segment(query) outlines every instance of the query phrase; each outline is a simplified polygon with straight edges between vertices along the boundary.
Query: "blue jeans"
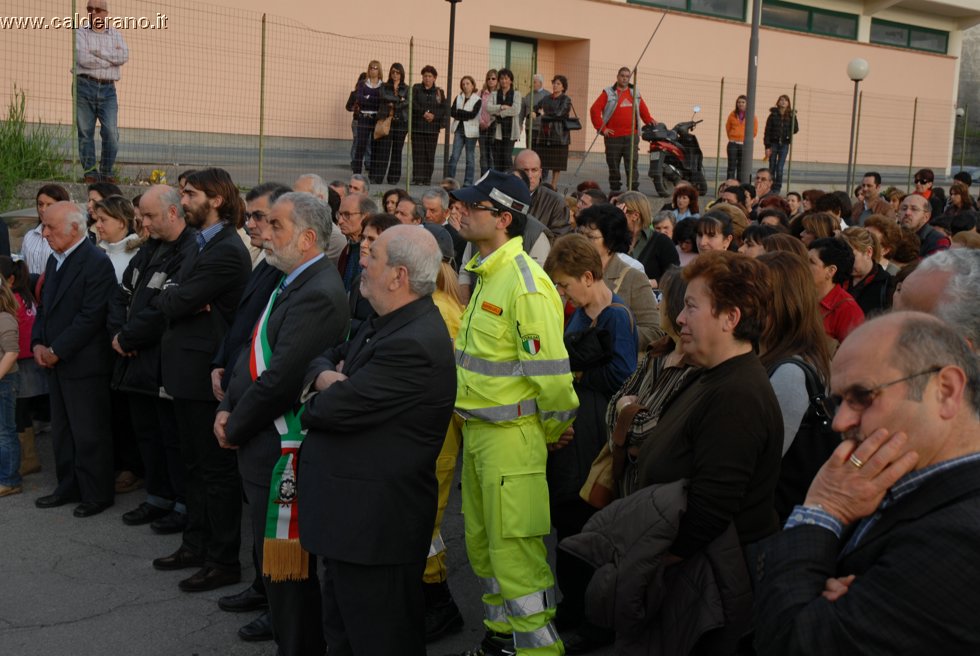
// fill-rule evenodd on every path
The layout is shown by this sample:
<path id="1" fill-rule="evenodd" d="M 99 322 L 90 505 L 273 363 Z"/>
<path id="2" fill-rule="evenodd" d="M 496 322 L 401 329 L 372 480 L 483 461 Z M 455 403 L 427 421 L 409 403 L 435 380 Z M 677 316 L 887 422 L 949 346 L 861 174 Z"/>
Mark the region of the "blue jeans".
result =
<path id="1" fill-rule="evenodd" d="M 453 147 L 449 162 L 449 176 L 455 178 L 458 161 L 465 145 L 466 152 L 465 171 L 463 186 L 471 186 L 474 180 L 475 166 L 475 149 L 478 138 L 468 138 L 461 132 L 459 131 L 454 134 Z"/>
<path id="2" fill-rule="evenodd" d="M 101 127 L 100 134 L 102 142 L 102 159 L 98 171 L 102 178 L 111 177 L 117 154 L 119 137 L 117 120 L 118 106 L 115 85 L 110 83 L 101 84 L 80 76 L 77 79 L 77 98 L 76 102 L 77 116 L 77 128 L 80 159 L 85 175 L 96 175 L 96 155 L 94 139 L 95 123 L 99 121 Z"/>
<path id="3" fill-rule="evenodd" d="M 12 373 L 0 379 L 0 485 L 11 486 L 20 486 L 22 481 L 19 471 L 21 456 L 19 439 L 16 426 L 15 411 L 17 392 L 17 373 Z"/>
<path id="4" fill-rule="evenodd" d="M 781 190 L 783 171 L 788 154 L 789 144 L 773 144 L 771 147 L 771 152 L 769 160 L 769 168 L 773 176 L 772 192 L 777 193 Z"/>

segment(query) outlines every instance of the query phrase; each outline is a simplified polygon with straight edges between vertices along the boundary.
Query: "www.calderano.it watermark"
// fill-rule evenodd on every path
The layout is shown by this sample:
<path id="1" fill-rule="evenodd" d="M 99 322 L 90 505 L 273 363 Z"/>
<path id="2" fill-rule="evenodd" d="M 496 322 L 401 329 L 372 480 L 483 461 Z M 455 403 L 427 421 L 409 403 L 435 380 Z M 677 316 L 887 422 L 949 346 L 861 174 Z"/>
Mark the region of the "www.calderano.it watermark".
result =
<path id="1" fill-rule="evenodd" d="M 43 30 L 53 30 L 64 29 L 69 30 L 87 28 L 91 26 L 91 21 L 88 16 L 75 13 L 74 15 L 61 17 L 0 16 L 0 30 L 12 29 Z M 119 30 L 164 30 L 169 29 L 169 16 L 158 12 L 155 17 L 111 16 L 101 18 L 106 26 Z"/>

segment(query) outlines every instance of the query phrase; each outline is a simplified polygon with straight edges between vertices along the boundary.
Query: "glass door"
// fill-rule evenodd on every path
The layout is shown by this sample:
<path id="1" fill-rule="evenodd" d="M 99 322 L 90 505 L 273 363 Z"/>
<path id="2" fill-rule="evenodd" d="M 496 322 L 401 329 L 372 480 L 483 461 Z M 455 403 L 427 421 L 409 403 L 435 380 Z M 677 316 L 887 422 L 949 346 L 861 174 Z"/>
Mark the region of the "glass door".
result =
<path id="1" fill-rule="evenodd" d="M 536 68 L 537 41 L 533 39 L 502 34 L 491 34 L 489 51 L 490 59 L 489 66 L 494 69 L 507 68 L 513 71 L 515 88 L 527 102 L 533 90 L 532 78 Z M 523 149 L 526 145 L 526 133 L 522 131 L 521 139 L 515 144 L 516 148 Z"/>

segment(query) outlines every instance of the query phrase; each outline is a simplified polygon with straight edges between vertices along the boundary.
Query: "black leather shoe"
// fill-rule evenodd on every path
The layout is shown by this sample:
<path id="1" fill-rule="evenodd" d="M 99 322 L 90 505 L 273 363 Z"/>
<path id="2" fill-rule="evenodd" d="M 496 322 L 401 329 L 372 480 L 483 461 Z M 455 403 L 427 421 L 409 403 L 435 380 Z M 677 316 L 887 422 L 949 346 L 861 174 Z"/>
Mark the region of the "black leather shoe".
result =
<path id="1" fill-rule="evenodd" d="M 240 628 L 238 632 L 240 639 L 251 642 L 269 641 L 273 639 L 273 631 L 272 626 L 271 613 L 266 611 L 254 620 Z"/>
<path id="2" fill-rule="evenodd" d="M 201 592 L 213 590 L 222 587 L 239 583 L 241 579 L 241 574 L 240 570 L 227 569 L 204 566 L 200 570 L 190 577 L 181 581 L 178 585 L 179 589 L 185 592 Z"/>
<path id="3" fill-rule="evenodd" d="M 258 592 L 251 586 L 236 594 L 221 597 L 218 601 L 219 608 L 228 612 L 249 612 L 268 609 L 268 600 L 266 596 Z"/>
<path id="4" fill-rule="evenodd" d="M 152 531 L 158 534 L 173 534 L 183 532 L 187 525 L 187 512 L 183 513 L 175 511 L 171 511 L 167 514 L 149 524 Z"/>
<path id="5" fill-rule="evenodd" d="M 166 516 L 171 512 L 169 509 L 156 506 L 143 502 L 136 508 L 123 514 L 122 519 L 123 523 L 132 526 L 144 525 Z"/>
<path id="6" fill-rule="evenodd" d="M 82 502 L 73 510 L 73 516 L 77 518 L 87 518 L 99 514 L 113 505 L 111 502 L 107 503 L 86 502 Z"/>
<path id="7" fill-rule="evenodd" d="M 595 631 L 596 635 L 587 630 L 580 630 L 561 635 L 562 641 L 565 647 L 565 653 L 570 655 L 587 654 L 612 644 L 614 640 L 614 634 L 603 631 Z"/>
<path id="8" fill-rule="evenodd" d="M 170 555 L 153 560 L 152 564 L 155 569 L 163 571 L 177 570 L 194 567 L 201 567 L 204 563 L 204 557 L 195 554 L 182 546 L 177 551 Z"/>
<path id="9" fill-rule="evenodd" d="M 451 597 L 440 604 L 428 604 L 425 609 L 425 639 L 427 643 L 434 641 L 447 634 L 460 631 L 463 626 L 463 619 L 457 606 Z"/>
<path id="10" fill-rule="evenodd" d="M 60 495 L 56 493 L 40 497 L 35 500 L 36 507 L 45 509 L 57 507 L 74 502 L 79 501 L 78 497 L 71 495 Z"/>

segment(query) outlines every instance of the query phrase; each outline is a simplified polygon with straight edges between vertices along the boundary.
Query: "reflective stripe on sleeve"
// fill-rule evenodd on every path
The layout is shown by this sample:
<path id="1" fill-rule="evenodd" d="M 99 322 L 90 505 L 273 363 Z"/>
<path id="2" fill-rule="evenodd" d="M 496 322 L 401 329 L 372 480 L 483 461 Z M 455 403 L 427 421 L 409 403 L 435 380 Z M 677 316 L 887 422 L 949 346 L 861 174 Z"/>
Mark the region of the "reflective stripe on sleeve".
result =
<path id="1" fill-rule="evenodd" d="M 477 419 L 492 423 L 497 423 L 514 420 L 527 416 L 533 415 L 537 413 L 537 405 L 535 399 L 529 399 L 518 402 L 520 403 L 466 410 L 457 408 L 457 412 L 465 419 Z"/>
<path id="2" fill-rule="evenodd" d="M 483 594 L 500 594 L 500 588 L 499 583 L 495 577 L 479 577 Z"/>
<path id="3" fill-rule="evenodd" d="M 521 632 L 515 631 L 513 632 L 515 648 L 520 649 L 532 649 L 536 648 L 547 647 L 558 642 L 559 636 L 553 625 L 549 622 L 548 624 L 534 631 Z"/>
<path id="4" fill-rule="evenodd" d="M 523 252 L 520 252 L 515 258 L 523 279 L 526 288 L 528 292 L 533 293 L 537 292 L 536 284 Z"/>
<path id="5" fill-rule="evenodd" d="M 507 616 L 503 606 L 490 604 L 484 602 L 483 606 L 484 606 L 485 619 L 492 622 L 507 623 Z"/>
<path id="6" fill-rule="evenodd" d="M 556 604 L 554 587 L 551 587 L 542 591 L 536 591 L 512 600 L 505 600 L 504 603 L 508 617 L 528 617 L 545 611 L 554 608 Z"/>
<path id="7" fill-rule="evenodd" d="M 513 377 L 563 375 L 571 373 L 568 359 L 536 360 L 530 360 L 492 361 L 465 353 L 457 348 L 455 352 L 456 365 L 463 369 L 475 373 L 492 377 Z"/>
<path id="8" fill-rule="evenodd" d="M 569 410 L 567 411 L 544 411 L 540 412 L 542 421 L 554 420 L 560 422 L 572 421 L 576 417 L 577 411 L 575 410 Z"/>
<path id="9" fill-rule="evenodd" d="M 446 551 L 446 546 L 444 541 L 440 533 L 435 537 L 430 544 L 430 548 L 428 556 L 430 558 L 437 555 L 442 552 Z"/>

